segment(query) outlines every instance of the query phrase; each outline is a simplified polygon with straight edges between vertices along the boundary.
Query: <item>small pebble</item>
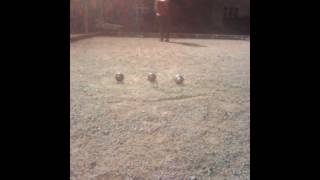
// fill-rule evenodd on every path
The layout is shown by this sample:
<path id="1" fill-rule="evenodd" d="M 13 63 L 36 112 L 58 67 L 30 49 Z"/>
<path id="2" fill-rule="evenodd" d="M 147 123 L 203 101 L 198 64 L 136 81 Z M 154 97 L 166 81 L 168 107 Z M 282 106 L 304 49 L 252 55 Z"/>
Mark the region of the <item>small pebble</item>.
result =
<path id="1" fill-rule="evenodd" d="M 88 168 L 92 169 L 96 166 L 96 162 L 92 162 L 91 164 L 90 162 L 90 167 Z"/>

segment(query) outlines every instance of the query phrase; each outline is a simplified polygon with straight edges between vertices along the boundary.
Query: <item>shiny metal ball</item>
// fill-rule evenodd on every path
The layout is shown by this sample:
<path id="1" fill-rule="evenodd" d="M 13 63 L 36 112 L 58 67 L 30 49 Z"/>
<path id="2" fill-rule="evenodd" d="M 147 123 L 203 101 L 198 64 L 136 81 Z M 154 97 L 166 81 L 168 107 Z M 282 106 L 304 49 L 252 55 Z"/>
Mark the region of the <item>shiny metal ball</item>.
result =
<path id="1" fill-rule="evenodd" d="M 183 84 L 184 80 L 183 76 L 179 74 L 178 73 L 175 77 L 175 82 L 178 84 Z"/>
<path id="2" fill-rule="evenodd" d="M 149 73 L 148 74 L 148 78 L 147 76 L 148 81 L 153 82 L 157 81 L 156 80 L 156 74 L 151 72 Z"/>
<path id="3" fill-rule="evenodd" d="M 122 82 L 124 79 L 124 75 L 122 73 L 118 72 L 117 74 L 116 72 L 115 78 L 118 82 Z"/>

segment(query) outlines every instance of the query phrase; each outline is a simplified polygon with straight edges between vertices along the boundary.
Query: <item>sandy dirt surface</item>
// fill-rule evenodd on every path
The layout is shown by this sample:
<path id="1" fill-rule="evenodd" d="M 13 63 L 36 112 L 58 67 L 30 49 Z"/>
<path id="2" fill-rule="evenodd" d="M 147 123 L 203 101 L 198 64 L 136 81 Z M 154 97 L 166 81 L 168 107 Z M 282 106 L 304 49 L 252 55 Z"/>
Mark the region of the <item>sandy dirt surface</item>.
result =
<path id="1" fill-rule="evenodd" d="M 211 180 L 248 180 L 250 171 L 250 52 L 250 41 L 236 40 L 228 40 L 172 39 L 170 43 L 161 42 L 154 38 L 139 38 L 95 37 L 70 44 L 71 77 L 70 120 L 71 131 L 70 174 L 72 180 L 131 180 L 159 180 L 179 180 L 186 179 Z M 185 77 L 185 85 L 176 85 L 173 79 L 178 72 Z M 123 72 L 125 76 L 124 84 L 117 84 L 114 78 L 117 71 Z M 153 84 L 146 80 L 148 72 L 156 72 L 158 81 Z"/>

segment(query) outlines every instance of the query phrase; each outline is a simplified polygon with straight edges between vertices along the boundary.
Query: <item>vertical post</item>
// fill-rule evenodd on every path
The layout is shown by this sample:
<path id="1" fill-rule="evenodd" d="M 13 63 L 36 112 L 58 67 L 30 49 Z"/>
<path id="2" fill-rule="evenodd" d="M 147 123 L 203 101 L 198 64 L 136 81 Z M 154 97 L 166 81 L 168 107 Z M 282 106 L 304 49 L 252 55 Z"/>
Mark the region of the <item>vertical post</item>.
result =
<path id="1" fill-rule="evenodd" d="M 89 14 L 88 5 L 88 0 L 83 0 L 83 9 L 84 13 L 83 15 L 84 31 L 86 33 L 88 33 L 89 29 L 89 24 L 88 20 L 89 22 L 89 16 L 88 18 Z"/>
<path id="2" fill-rule="evenodd" d="M 138 0 L 136 0 L 135 3 L 135 15 L 136 29 L 137 33 L 139 30 L 139 22 L 138 13 L 139 15 L 138 10 L 139 12 L 138 7 Z"/>
<path id="3" fill-rule="evenodd" d="M 105 20 L 105 0 L 101 0 L 101 4 L 100 4 L 102 9 L 101 10 L 101 14 L 102 24 Z"/>
<path id="4" fill-rule="evenodd" d="M 139 34 L 141 34 L 141 0 L 139 0 L 138 6 L 137 10 L 138 8 L 138 20 Z"/>
<path id="5" fill-rule="evenodd" d="M 71 0 L 70 3 L 70 33 L 74 32 L 73 31 L 73 23 L 74 25 L 73 18 L 73 4 Z"/>

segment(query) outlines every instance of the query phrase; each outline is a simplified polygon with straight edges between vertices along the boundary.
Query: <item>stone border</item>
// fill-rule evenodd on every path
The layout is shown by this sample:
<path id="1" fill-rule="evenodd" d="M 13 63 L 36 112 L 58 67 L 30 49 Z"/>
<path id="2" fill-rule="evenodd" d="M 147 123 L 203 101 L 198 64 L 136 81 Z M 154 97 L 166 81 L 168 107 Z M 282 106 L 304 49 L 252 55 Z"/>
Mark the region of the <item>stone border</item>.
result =
<path id="1" fill-rule="evenodd" d="M 222 35 L 216 34 L 204 34 L 186 33 L 172 33 L 171 32 L 170 37 L 175 38 L 183 38 L 202 39 L 223 39 L 242 40 L 250 40 L 250 35 L 226 35 L 220 34 Z M 152 37 L 159 37 L 159 33 L 143 33 L 125 32 L 109 32 L 107 33 L 102 33 L 102 35 L 120 37 L 147 37 L 145 38 Z"/>
<path id="2" fill-rule="evenodd" d="M 97 32 L 97 33 L 81 34 L 74 34 L 76 35 L 70 34 L 70 42 L 74 42 L 80 40 L 89 38 L 101 35 L 101 32 Z"/>
<path id="3" fill-rule="evenodd" d="M 159 33 L 144 33 L 126 32 L 99 32 L 95 33 L 78 35 L 71 35 L 70 40 L 70 42 L 73 42 L 79 40 L 93 37 L 98 36 L 102 36 L 121 37 L 130 37 L 153 38 L 159 37 Z M 209 34 L 203 34 L 185 33 L 171 33 L 170 36 L 172 38 L 181 38 L 200 39 L 220 39 L 239 40 L 250 40 L 250 35 L 229 35 Z"/>

